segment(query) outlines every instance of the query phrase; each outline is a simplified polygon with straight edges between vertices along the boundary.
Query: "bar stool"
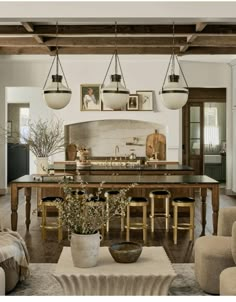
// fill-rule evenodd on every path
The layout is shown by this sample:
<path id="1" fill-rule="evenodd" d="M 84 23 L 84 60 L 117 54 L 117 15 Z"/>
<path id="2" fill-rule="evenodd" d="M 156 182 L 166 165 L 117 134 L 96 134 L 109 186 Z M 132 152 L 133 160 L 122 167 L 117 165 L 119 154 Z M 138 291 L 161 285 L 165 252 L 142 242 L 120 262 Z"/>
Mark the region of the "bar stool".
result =
<path id="1" fill-rule="evenodd" d="M 194 221 L 195 203 L 195 199 L 190 197 L 177 197 L 173 199 L 172 204 L 174 208 L 174 223 L 172 227 L 173 229 L 173 236 L 174 244 L 177 244 L 177 231 L 178 229 L 183 230 L 189 230 L 190 241 L 192 241 L 194 238 L 194 226 L 195 228 Z M 178 223 L 178 208 L 181 207 L 188 207 L 190 210 L 190 219 L 189 223 Z"/>
<path id="2" fill-rule="evenodd" d="M 106 191 L 104 195 L 106 199 L 106 209 L 107 215 L 109 218 L 109 199 L 114 196 L 119 194 L 120 192 L 117 190 L 110 190 Z M 122 213 L 121 216 L 121 231 L 124 231 L 124 221 L 125 213 Z M 106 226 L 106 231 L 109 232 L 110 226 L 109 219 L 107 219 Z"/>
<path id="3" fill-rule="evenodd" d="M 165 225 L 167 233 L 169 230 L 169 216 L 170 218 L 169 209 L 169 205 L 171 194 L 168 190 L 154 190 L 149 193 L 149 196 L 151 200 L 151 212 L 149 216 L 151 221 L 151 232 L 154 232 L 154 220 L 155 216 L 158 216 L 165 217 Z M 155 213 L 155 200 L 159 200 L 157 199 L 164 199 L 165 201 L 165 213 Z"/>
<path id="4" fill-rule="evenodd" d="M 126 231 L 126 241 L 129 241 L 130 239 L 130 229 L 142 229 L 143 231 L 143 240 L 145 244 L 147 240 L 147 212 L 148 200 L 144 197 L 132 197 L 131 196 L 130 201 L 127 207 L 126 218 L 126 227 L 125 225 Z M 143 213 L 143 218 L 142 223 L 138 222 L 130 222 L 130 208 L 132 207 L 142 207 Z"/>
<path id="5" fill-rule="evenodd" d="M 57 202 L 62 202 L 64 198 L 55 196 L 51 196 L 49 197 L 45 197 L 41 199 L 40 204 L 42 211 L 42 222 L 40 226 L 42 230 L 42 239 L 45 240 L 46 238 L 46 231 L 55 229 L 58 230 L 58 242 L 60 242 L 63 238 L 63 232 L 61 220 L 59 218 L 60 214 L 58 208 L 58 215 L 57 222 L 55 222 L 47 223 L 47 210 L 52 207 L 55 208 Z"/>

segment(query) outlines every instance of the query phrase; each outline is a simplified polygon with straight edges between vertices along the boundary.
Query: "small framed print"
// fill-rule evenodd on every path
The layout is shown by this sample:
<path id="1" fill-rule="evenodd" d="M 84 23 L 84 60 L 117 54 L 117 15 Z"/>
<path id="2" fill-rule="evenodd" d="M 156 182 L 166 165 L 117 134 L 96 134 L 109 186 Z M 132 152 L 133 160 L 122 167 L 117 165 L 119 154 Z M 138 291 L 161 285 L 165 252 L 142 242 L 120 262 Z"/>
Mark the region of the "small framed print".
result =
<path id="1" fill-rule="evenodd" d="M 81 111 L 101 111 L 101 100 L 100 95 L 101 85 L 99 84 L 81 84 L 80 87 L 80 107 Z"/>
<path id="2" fill-rule="evenodd" d="M 134 111 L 139 109 L 139 95 L 137 94 L 130 94 L 129 99 L 127 106 L 127 110 L 131 111 L 134 110 Z"/>
<path id="3" fill-rule="evenodd" d="M 139 90 L 140 91 L 136 91 L 136 95 L 137 93 L 139 97 L 139 110 L 144 111 L 152 111 L 153 109 L 153 91 L 146 90 L 148 91 L 142 90 L 143 91 Z"/>

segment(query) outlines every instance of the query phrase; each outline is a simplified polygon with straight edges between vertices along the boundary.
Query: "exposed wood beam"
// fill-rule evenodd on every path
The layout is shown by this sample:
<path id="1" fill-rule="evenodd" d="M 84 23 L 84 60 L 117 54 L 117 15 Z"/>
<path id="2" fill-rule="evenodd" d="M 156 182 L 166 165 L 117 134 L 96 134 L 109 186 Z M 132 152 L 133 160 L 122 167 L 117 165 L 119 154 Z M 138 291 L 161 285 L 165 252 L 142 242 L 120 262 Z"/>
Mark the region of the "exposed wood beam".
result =
<path id="1" fill-rule="evenodd" d="M 34 27 L 32 23 L 28 22 L 21 22 L 22 26 L 25 28 L 27 32 L 34 32 Z"/>
<path id="2" fill-rule="evenodd" d="M 75 47 L 93 46 L 102 47 L 109 47 L 113 46 L 113 48 L 116 43 L 118 47 L 127 46 L 138 47 L 147 46 L 151 47 L 151 46 L 155 47 L 159 46 L 160 47 L 172 47 L 172 38 L 166 37 L 152 37 L 154 38 L 146 37 L 118 37 L 115 41 L 115 37 L 72 37 L 68 38 L 64 38 L 48 38 L 43 41 L 46 46 L 50 46 L 55 47 L 56 45 L 60 46 Z M 0 46 L 18 46 L 33 47 L 37 47 L 38 45 L 34 38 L 29 37 L 25 37 L 19 38 L 0 38 Z M 175 41 L 175 45 L 178 46 L 186 44 L 186 37 L 176 37 Z"/>
<path id="3" fill-rule="evenodd" d="M 193 34 L 189 36 L 188 36 L 187 40 L 188 44 L 180 47 L 180 52 L 182 53 L 186 52 L 189 47 L 192 43 L 197 37 L 197 34 Z M 207 23 L 206 23 L 200 22 L 202 23 L 197 23 L 196 25 L 196 29 L 195 29 L 197 33 L 201 32 L 207 25 Z"/>
<path id="4" fill-rule="evenodd" d="M 203 30 L 207 25 L 207 23 L 200 22 L 196 24 L 196 32 L 202 32 Z"/>
<path id="5" fill-rule="evenodd" d="M 34 25 L 32 23 L 28 22 L 23 22 L 21 23 L 23 26 L 27 31 L 27 32 L 32 33 L 34 33 Z M 35 41 L 39 44 L 43 44 L 42 45 L 44 44 L 44 40 L 43 39 L 40 35 L 36 34 L 33 34 L 33 37 Z M 50 52 L 50 48 L 47 46 L 43 46 L 46 47 Z M 25 45 L 28 45 L 26 42 Z"/>

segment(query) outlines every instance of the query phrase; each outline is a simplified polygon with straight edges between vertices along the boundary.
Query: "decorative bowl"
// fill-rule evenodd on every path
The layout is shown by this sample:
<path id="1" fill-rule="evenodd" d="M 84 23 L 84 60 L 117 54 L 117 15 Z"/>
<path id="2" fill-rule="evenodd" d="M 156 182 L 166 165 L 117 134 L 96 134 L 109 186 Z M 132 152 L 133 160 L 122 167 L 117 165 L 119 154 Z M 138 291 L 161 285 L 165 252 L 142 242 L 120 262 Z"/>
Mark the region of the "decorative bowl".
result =
<path id="1" fill-rule="evenodd" d="M 137 261 L 142 251 L 142 247 L 141 244 L 134 242 L 117 242 L 119 243 L 114 243 L 109 247 L 109 251 L 114 260 L 119 263 L 132 263 Z"/>

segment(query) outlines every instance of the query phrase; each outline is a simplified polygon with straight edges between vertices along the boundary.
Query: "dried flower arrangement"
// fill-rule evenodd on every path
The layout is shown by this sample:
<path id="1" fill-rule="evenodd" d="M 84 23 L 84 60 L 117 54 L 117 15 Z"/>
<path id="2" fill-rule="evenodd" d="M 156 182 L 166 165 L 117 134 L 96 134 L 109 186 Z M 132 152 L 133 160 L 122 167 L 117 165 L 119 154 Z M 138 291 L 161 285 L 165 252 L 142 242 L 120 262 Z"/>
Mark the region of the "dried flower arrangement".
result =
<path id="1" fill-rule="evenodd" d="M 94 234 L 100 229 L 102 225 L 105 225 L 107 221 L 113 218 L 114 216 L 124 214 L 127 206 L 129 202 L 129 198 L 127 196 L 127 192 L 132 188 L 137 185 L 134 183 L 129 185 L 125 188 L 119 189 L 119 194 L 112 196 L 109 200 L 109 211 L 106 211 L 106 202 L 98 202 L 103 192 L 103 186 L 104 182 L 100 183 L 97 189 L 96 193 L 90 194 L 86 185 L 83 181 L 80 175 L 78 175 L 80 183 L 79 189 L 73 194 L 73 189 L 69 185 L 69 183 L 64 184 L 64 189 L 65 197 L 63 202 L 58 202 L 57 206 L 60 214 L 59 217 L 62 221 L 62 225 L 66 226 L 69 232 L 69 234 L 73 233 L 80 234 Z M 83 195 L 78 193 L 83 192 Z"/>

